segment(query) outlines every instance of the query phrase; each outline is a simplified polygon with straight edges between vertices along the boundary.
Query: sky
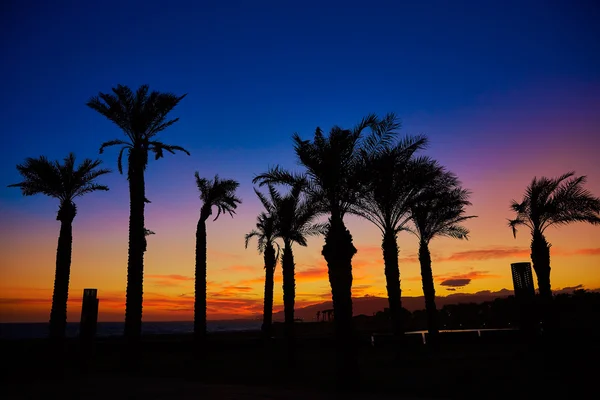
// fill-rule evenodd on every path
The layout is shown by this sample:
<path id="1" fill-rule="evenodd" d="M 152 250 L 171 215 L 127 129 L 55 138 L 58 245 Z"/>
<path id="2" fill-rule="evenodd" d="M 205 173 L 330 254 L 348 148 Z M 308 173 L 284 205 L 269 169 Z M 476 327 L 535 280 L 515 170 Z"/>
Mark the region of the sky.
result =
<path id="1" fill-rule="evenodd" d="M 248 318 L 261 315 L 264 278 L 262 259 L 253 243 L 245 250 L 244 235 L 252 229 L 261 207 L 253 191 L 252 178 L 275 164 L 300 171 L 293 150 L 292 133 L 311 139 L 315 128 L 351 127 L 367 114 L 394 112 L 402 119 L 401 135 L 426 134 L 431 143 L 425 152 L 456 173 L 472 193 L 469 214 L 479 216 L 465 223 L 471 232 L 469 240 L 435 239 L 430 243 L 437 295 L 513 289 L 509 263 L 529 260 L 529 232 L 521 230 L 515 239 L 506 224 L 510 199 L 519 199 L 533 176 L 556 176 L 571 170 L 588 177 L 587 188 L 600 196 L 600 25 L 600 6 L 595 1 L 289 1 L 101 1 L 0 1 L 1 84 L 0 110 L 3 138 L 0 161 L 0 322 L 48 321 L 59 224 L 56 220 L 57 200 L 42 196 L 22 197 L 18 189 L 5 187 L 21 180 L 15 166 L 27 157 L 63 158 L 72 151 L 80 158 L 99 158 L 115 172 L 98 180 L 111 191 L 93 193 L 77 200 L 68 320 L 79 321 L 82 288 L 98 288 L 100 301 L 99 320 L 123 321 L 127 257 L 128 200 L 127 180 L 116 169 L 117 149 L 98 154 L 101 142 L 124 137 L 117 127 L 84 105 L 90 97 L 122 83 L 134 88 L 146 83 L 156 90 L 188 95 L 171 114 L 181 120 L 159 136 L 163 142 L 182 146 L 192 152 L 150 161 L 146 174 L 147 195 L 146 226 L 157 234 L 149 237 L 145 259 L 144 320 L 192 320 L 195 230 L 201 204 L 193 173 L 239 180 L 242 203 L 233 219 L 226 215 L 208 223 L 208 319 Z M 577 224 L 546 232 L 552 245 L 552 288 L 600 288 L 600 227 Z M 346 218 L 358 251 L 353 261 L 353 296 L 386 296 L 379 230 L 365 220 Z M 322 238 L 311 238 L 306 248 L 296 246 L 297 308 L 331 299 L 325 263 L 321 255 Z M 408 233 L 399 234 L 402 289 L 405 296 L 422 296 L 416 239 Z M 282 308 L 281 271 L 278 267 L 275 288 L 275 311 Z"/>

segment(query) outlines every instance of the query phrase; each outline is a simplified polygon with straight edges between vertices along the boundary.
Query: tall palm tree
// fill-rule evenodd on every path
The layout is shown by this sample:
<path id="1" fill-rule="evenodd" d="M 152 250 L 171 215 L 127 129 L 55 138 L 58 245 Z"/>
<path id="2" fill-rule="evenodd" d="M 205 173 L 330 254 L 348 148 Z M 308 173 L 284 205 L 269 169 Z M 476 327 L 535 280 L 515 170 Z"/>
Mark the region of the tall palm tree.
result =
<path id="1" fill-rule="evenodd" d="M 275 216 L 272 209 L 271 204 L 267 202 L 263 204 L 267 212 L 261 212 L 257 218 L 256 228 L 245 235 L 245 247 L 247 248 L 251 238 L 256 237 L 258 244 L 258 250 L 259 254 L 263 254 L 265 273 L 264 304 L 263 311 L 263 322 L 261 327 L 261 331 L 266 338 L 270 338 L 272 333 L 273 294 L 274 292 L 274 274 L 279 256 L 279 245 L 275 240 Z M 263 196 L 255 188 L 255 192 L 263 202 Z"/>
<path id="2" fill-rule="evenodd" d="M 365 189 L 363 194 L 351 208 L 351 212 L 368 220 L 378 227 L 382 234 L 382 246 L 387 291 L 392 324 L 392 330 L 396 336 L 401 336 L 404 332 L 402 317 L 402 310 L 400 276 L 400 271 L 398 261 L 399 250 L 397 242 L 397 236 L 400 231 L 405 230 L 409 219 L 410 206 L 426 183 L 424 174 L 420 173 L 422 161 L 412 160 L 415 152 L 425 147 L 427 143 L 427 138 L 420 136 L 404 138 L 393 146 L 386 148 L 380 152 L 365 154 L 364 161 L 364 170 L 370 175 L 370 179 L 365 180 Z"/>
<path id="3" fill-rule="evenodd" d="M 459 180 L 453 173 L 446 171 L 433 161 L 430 165 L 430 171 L 437 176 L 430 181 L 426 190 L 420 194 L 418 200 L 411 205 L 410 216 L 414 226 L 408 230 L 419 239 L 419 258 L 421 269 L 422 282 L 428 323 L 428 330 L 431 341 L 435 343 L 439 332 L 432 267 L 432 263 L 429 247 L 430 241 L 436 237 L 444 236 L 459 239 L 468 239 L 469 230 L 460 223 L 477 216 L 467 216 L 465 208 L 471 204 L 469 200 L 470 192 L 462 188 Z"/>
<path id="4" fill-rule="evenodd" d="M 544 234 L 548 227 L 565 225 L 576 222 L 585 222 L 593 224 L 600 224 L 600 198 L 595 197 L 583 187 L 586 181 L 586 176 L 575 177 L 575 172 L 569 172 L 556 178 L 534 178 L 526 189 L 524 197 L 520 203 L 512 200 L 510 207 L 516 214 L 516 219 L 509 220 L 508 224 L 516 238 L 517 226 L 525 226 L 529 228 L 532 234 L 531 249 L 531 258 L 538 282 L 540 296 L 546 301 L 552 300 L 552 294 L 550 280 L 550 246 Z"/>
<path id="5" fill-rule="evenodd" d="M 345 225 L 343 218 L 360 195 L 360 183 L 364 176 L 360 167 L 360 154 L 378 151 L 390 143 L 399 124 L 394 114 L 388 114 L 383 120 L 374 115 L 366 116 L 354 129 L 343 129 L 335 125 L 326 137 L 321 129 L 317 127 L 313 140 L 302 140 L 298 134 L 293 135 L 295 151 L 301 165 L 305 166 L 308 179 L 305 192 L 318 206 L 320 210 L 329 214 L 325 243 L 322 253 L 327 262 L 333 302 L 336 340 L 337 366 L 337 379 L 341 389 L 357 384 L 358 372 L 357 360 L 353 345 L 352 298 L 351 294 L 352 282 L 352 258 L 357 251 L 352 242 L 352 237 Z M 305 179 L 303 175 L 291 173 L 277 166 L 253 180 L 262 184 L 275 183 L 293 184 L 299 180 Z M 365 136 L 364 130 L 371 128 L 370 134 Z"/>
<path id="6" fill-rule="evenodd" d="M 212 214 L 212 207 L 217 208 L 217 214 L 213 221 L 216 221 L 222 213 L 228 213 L 232 218 L 238 205 L 242 201 L 236 196 L 235 192 L 239 185 L 238 181 L 232 180 L 222 180 L 217 175 L 212 179 L 201 178 L 197 171 L 195 177 L 197 186 L 200 193 L 200 199 L 203 201 L 197 226 L 196 235 L 195 280 L 194 323 L 194 337 L 197 344 L 203 343 L 206 333 L 206 299 L 207 251 L 206 221 Z"/>
<path id="7" fill-rule="evenodd" d="M 146 247 L 146 234 L 144 222 L 145 203 L 149 203 L 145 194 L 145 178 L 144 174 L 148 161 L 149 152 L 153 153 L 156 161 L 167 152 L 174 154 L 178 150 L 190 155 L 188 151 L 179 146 L 169 145 L 157 140 L 157 134 L 174 124 L 178 118 L 167 120 L 168 113 L 186 96 L 177 96 L 171 93 L 163 93 L 156 91 L 149 92 L 149 85 L 141 85 L 135 93 L 127 86 L 119 85 L 109 93 L 100 93 L 89 100 L 86 105 L 98 112 L 117 125 L 125 133 L 125 140 L 113 140 L 103 143 L 100 148 L 100 154 L 108 146 L 121 146 L 118 157 L 118 171 L 123 174 L 122 157 L 126 150 L 128 159 L 127 178 L 129 182 L 130 205 L 129 236 L 125 321 L 124 333 L 131 343 L 138 342 L 141 332 L 143 293 L 143 276 L 144 254 Z"/>
<path id="8" fill-rule="evenodd" d="M 105 191 L 109 190 L 107 186 L 94 183 L 99 176 L 109 173 L 108 169 L 98 168 L 102 162 L 98 160 L 85 159 L 80 165 L 75 166 L 75 155 L 71 152 L 64 160 L 62 164 L 58 161 L 51 161 L 43 156 L 36 158 L 27 158 L 23 164 L 17 165 L 17 169 L 23 178 L 22 182 L 9 185 L 9 187 L 20 187 L 24 196 L 43 194 L 59 200 L 59 207 L 56 219 L 61 222 L 56 258 L 56 265 L 54 287 L 50 317 L 49 338 L 59 340 L 64 339 L 67 319 L 67 307 L 72 248 L 72 224 L 77 212 L 75 201 L 76 198 L 95 191 Z"/>

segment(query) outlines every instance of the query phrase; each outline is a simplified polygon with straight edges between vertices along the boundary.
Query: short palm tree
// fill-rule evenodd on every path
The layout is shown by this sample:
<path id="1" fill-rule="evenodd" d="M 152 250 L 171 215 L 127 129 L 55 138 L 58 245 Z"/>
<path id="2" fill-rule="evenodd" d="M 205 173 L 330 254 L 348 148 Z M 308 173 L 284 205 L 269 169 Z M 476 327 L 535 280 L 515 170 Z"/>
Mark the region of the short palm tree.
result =
<path id="1" fill-rule="evenodd" d="M 429 247 L 430 241 L 436 237 L 444 236 L 459 239 L 468 239 L 469 230 L 460 224 L 476 216 L 465 216 L 467 206 L 472 205 L 469 201 L 470 192 L 462 188 L 458 178 L 453 174 L 440 167 L 435 163 L 430 163 L 431 173 L 438 176 L 431 179 L 425 191 L 419 195 L 419 199 L 411 205 L 410 216 L 414 226 L 408 230 L 419 239 L 419 258 L 421 269 L 422 282 L 428 323 L 428 330 L 431 341 L 435 343 L 439 332 L 436 306 L 435 301 L 435 292 L 432 269 L 432 262 Z"/>
<path id="2" fill-rule="evenodd" d="M 513 200 L 510 207 L 516 214 L 516 218 L 509 221 L 508 225 L 512 230 L 515 238 L 518 226 L 525 226 L 529 228 L 532 234 L 531 249 L 531 258 L 538 282 L 540 296 L 547 301 L 552 299 L 552 294 L 550 280 L 550 246 L 544 234 L 548 227 L 565 225 L 576 222 L 585 222 L 593 224 L 600 224 L 600 198 L 595 197 L 583 187 L 586 181 L 586 176 L 575 177 L 575 172 L 570 172 L 556 178 L 534 178 L 526 189 L 524 197 L 520 203 Z"/>
<path id="3" fill-rule="evenodd" d="M 401 336 L 404 332 L 402 317 L 402 310 L 400 276 L 400 272 L 398 260 L 399 250 L 397 242 L 397 236 L 400 231 L 405 230 L 409 219 L 410 206 L 425 185 L 424 176 L 419 170 L 420 163 L 412 158 L 415 152 L 425 147 L 427 143 L 427 138 L 420 136 L 407 137 L 380 152 L 365 154 L 364 163 L 364 169 L 371 177 L 365 181 L 365 189 L 363 194 L 351 208 L 352 213 L 364 218 L 377 226 L 382 234 L 382 246 L 387 291 L 392 324 L 392 330 L 396 336 Z"/>
<path id="4" fill-rule="evenodd" d="M 313 221 L 317 215 L 316 205 L 304 196 L 302 191 L 305 185 L 305 180 L 299 180 L 293 184 L 289 193 L 282 195 L 272 185 L 268 185 L 269 198 L 257 191 L 263 205 L 269 204 L 275 216 L 275 235 L 283 240 L 284 244 L 282 259 L 284 318 L 284 331 L 286 339 L 288 352 L 288 364 L 293 365 L 295 361 L 294 321 L 295 295 L 295 262 L 292 248 L 294 243 L 303 246 L 307 246 L 307 236 L 322 234 L 325 228 L 323 224 L 314 224 Z"/>
<path id="5" fill-rule="evenodd" d="M 195 173 L 196 183 L 203 203 L 200 212 L 196 233 L 195 278 L 194 326 L 194 336 L 196 343 L 203 343 L 206 333 L 206 298 L 207 252 L 206 221 L 212 214 L 213 207 L 217 208 L 217 214 L 214 220 L 215 222 L 222 213 L 228 213 L 232 218 L 238 205 L 242 201 L 236 196 L 235 192 L 239 185 L 238 181 L 232 180 L 222 180 L 217 175 L 212 179 L 201 178 L 198 172 Z"/>
<path id="6" fill-rule="evenodd" d="M 109 187 L 94 182 L 99 176 L 109 173 L 108 169 L 98 168 L 102 162 L 98 160 L 85 159 L 79 166 L 75 166 L 75 155 L 71 152 L 64 160 L 62 164 L 58 161 L 51 161 L 43 156 L 36 158 L 27 158 L 23 164 L 17 165 L 17 170 L 23 176 L 24 181 L 8 186 L 21 188 L 23 195 L 28 196 L 41 193 L 59 200 L 59 209 L 56 219 L 61 222 L 61 226 L 58 241 L 56 261 L 55 280 L 50 317 L 50 338 L 60 340 L 64 338 L 67 319 L 67 307 L 72 249 L 72 223 L 78 211 L 74 202 L 76 198 L 95 191 L 107 191 Z"/>
<path id="7" fill-rule="evenodd" d="M 122 162 L 123 153 L 127 151 L 128 162 L 127 175 L 129 183 L 130 204 L 129 237 L 125 321 L 124 335 L 131 341 L 138 342 L 141 333 L 143 295 L 143 277 L 144 255 L 146 248 L 146 232 L 144 222 L 145 203 L 149 203 L 145 194 L 145 171 L 151 151 L 156 159 L 162 158 L 165 152 L 173 153 L 181 151 L 189 155 L 188 151 L 179 146 L 169 145 L 157 140 L 157 134 L 177 122 L 178 118 L 168 120 L 167 115 L 185 96 L 177 96 L 171 93 L 149 92 L 149 85 L 142 85 L 135 93 L 127 86 L 119 85 L 109 93 L 100 93 L 88 101 L 87 105 L 117 125 L 126 136 L 125 140 L 113 140 L 103 143 L 100 148 L 100 154 L 107 146 L 121 146 L 117 161 L 119 173 L 123 173 Z"/>
<path id="8" fill-rule="evenodd" d="M 275 216 L 269 202 L 265 203 L 263 202 L 266 212 L 261 212 L 257 218 L 256 228 L 245 235 L 245 247 L 247 248 L 251 238 L 256 237 L 258 244 L 258 250 L 259 254 L 263 254 L 265 273 L 264 304 L 263 311 L 263 321 L 261 331 L 266 338 L 270 338 L 272 333 L 273 294 L 274 292 L 274 275 L 279 255 L 279 245 L 275 240 Z M 255 190 L 262 203 L 264 196 L 261 193 Z"/>
<path id="9" fill-rule="evenodd" d="M 399 124 L 395 115 L 391 114 L 382 119 L 374 115 L 366 116 L 354 129 L 343 129 L 335 125 L 326 137 L 320 128 L 316 129 L 313 140 L 302 140 L 298 134 L 293 135 L 295 151 L 300 162 L 306 169 L 307 182 L 305 190 L 311 201 L 318 205 L 318 210 L 330 214 L 322 253 L 327 262 L 333 302 L 336 340 L 337 366 L 337 377 L 339 386 L 346 388 L 356 383 L 358 371 L 356 354 L 353 348 L 352 275 L 352 258 L 357 251 L 352 242 L 352 237 L 345 225 L 343 218 L 360 195 L 360 183 L 365 177 L 360 167 L 361 153 L 368 153 L 378 151 L 390 143 Z M 293 184 L 298 181 L 305 179 L 304 175 L 290 173 L 277 166 L 253 180 L 262 184 L 275 183 Z M 364 130 L 371 128 L 371 134 L 364 136 Z"/>

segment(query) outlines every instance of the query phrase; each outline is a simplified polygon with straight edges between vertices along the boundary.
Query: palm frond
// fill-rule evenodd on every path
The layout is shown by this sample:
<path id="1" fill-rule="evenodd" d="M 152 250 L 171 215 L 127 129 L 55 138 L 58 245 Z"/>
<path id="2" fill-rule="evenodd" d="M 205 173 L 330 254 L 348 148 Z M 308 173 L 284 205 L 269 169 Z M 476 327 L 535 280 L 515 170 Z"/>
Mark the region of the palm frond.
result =
<path id="1" fill-rule="evenodd" d="M 510 208 L 516 215 L 514 224 L 508 223 L 515 233 L 516 226 L 523 225 L 529 227 L 532 232 L 543 232 L 550 226 L 557 225 L 565 225 L 576 222 L 585 222 L 593 224 L 600 224 L 600 198 L 595 197 L 584 187 L 586 176 L 575 176 L 575 172 L 571 171 L 555 178 L 540 177 L 534 177 L 526 189 L 522 202 L 511 201 Z"/>
<path id="2" fill-rule="evenodd" d="M 106 191 L 109 187 L 98 184 L 94 181 L 99 177 L 110 172 L 110 170 L 99 168 L 101 160 L 84 159 L 79 166 L 75 169 L 75 153 L 70 153 L 62 162 L 49 160 L 43 156 L 36 158 L 27 158 L 23 164 L 17 165 L 17 169 L 24 179 L 21 183 L 9 185 L 9 187 L 20 187 L 24 196 L 34 195 L 39 193 L 59 199 L 61 203 L 72 203 L 74 198 L 99 190 Z"/>
<path id="3" fill-rule="evenodd" d="M 284 170 L 281 166 L 277 166 L 269 168 L 267 172 L 257 175 L 253 178 L 252 183 L 255 184 L 259 183 L 259 186 L 278 184 L 288 185 L 292 186 L 293 185 L 300 180 L 304 180 L 305 178 L 302 174 L 294 173 Z"/>
<path id="4" fill-rule="evenodd" d="M 217 214 L 214 220 L 217 220 L 222 213 L 228 213 L 232 218 L 239 203 L 243 202 L 234 193 L 239 186 L 239 182 L 230 179 L 226 180 L 221 180 L 217 174 L 214 179 L 210 180 L 200 177 L 199 173 L 195 172 L 196 183 L 203 203 L 202 209 L 207 213 L 206 217 L 212 213 L 211 209 L 214 207 L 217 209 Z"/>
<path id="5" fill-rule="evenodd" d="M 186 153 L 189 157 L 190 152 L 180 146 L 170 145 L 165 144 L 161 142 L 155 141 L 151 141 L 147 144 L 149 144 L 149 150 L 154 152 L 156 160 L 163 157 L 165 151 L 175 155 L 175 151 L 180 151 Z"/>

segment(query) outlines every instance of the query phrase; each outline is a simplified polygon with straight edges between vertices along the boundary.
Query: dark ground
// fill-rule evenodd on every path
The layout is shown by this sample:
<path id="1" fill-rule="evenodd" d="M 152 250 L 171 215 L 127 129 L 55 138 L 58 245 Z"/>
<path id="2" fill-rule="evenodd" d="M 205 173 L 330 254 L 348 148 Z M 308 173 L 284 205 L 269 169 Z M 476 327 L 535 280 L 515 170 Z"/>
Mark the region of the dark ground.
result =
<path id="1" fill-rule="evenodd" d="M 186 399 L 190 398 L 217 399 L 293 399 L 350 398 L 345 394 L 336 396 L 334 384 L 334 356 L 332 338 L 304 336 L 297 339 L 298 357 L 296 368 L 289 370 L 285 367 L 284 353 L 281 341 L 263 342 L 256 333 L 223 333 L 210 336 L 203 363 L 194 363 L 191 351 L 191 336 L 149 336 L 144 339 L 141 371 L 134 376 L 121 368 L 122 343 L 119 338 L 97 340 L 91 358 L 86 364 L 81 361 L 78 340 L 68 341 L 62 360 L 62 367 L 45 351 L 45 340 L 1 341 L 0 346 L 2 361 L 2 398 L 40 398 L 45 397 L 103 399 Z M 434 351 L 422 344 L 420 336 L 410 334 L 399 353 L 383 340 L 373 348 L 368 336 L 361 337 L 357 347 L 360 361 L 361 391 L 353 393 L 354 398 L 482 398 L 570 398 L 597 391 L 600 345 L 597 333 L 588 331 L 566 331 L 554 338 L 539 339 L 533 343 L 525 343 L 516 331 L 484 333 L 444 333 L 440 351 Z"/>

